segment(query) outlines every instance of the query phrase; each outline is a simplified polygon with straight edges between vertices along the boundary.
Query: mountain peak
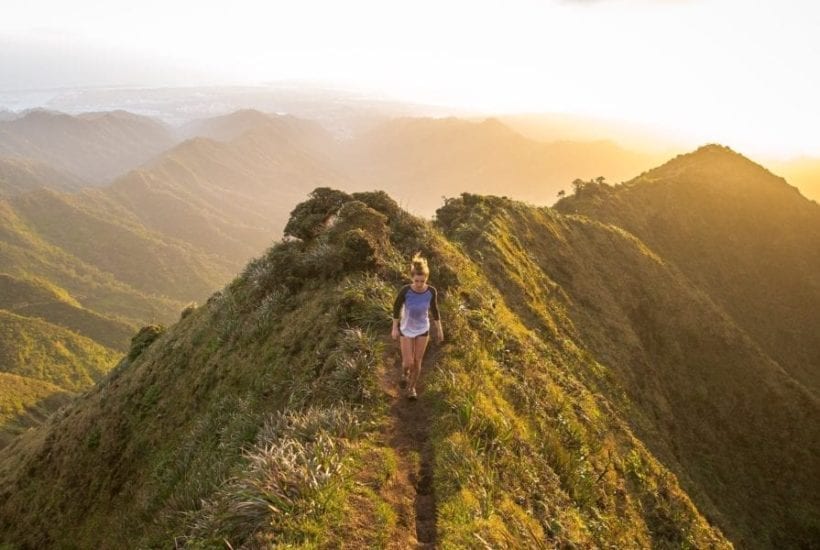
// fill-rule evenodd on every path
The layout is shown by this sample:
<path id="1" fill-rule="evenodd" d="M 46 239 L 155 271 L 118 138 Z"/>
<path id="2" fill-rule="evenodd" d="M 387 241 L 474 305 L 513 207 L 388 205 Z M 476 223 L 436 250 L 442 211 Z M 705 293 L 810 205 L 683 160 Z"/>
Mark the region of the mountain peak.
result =
<path id="1" fill-rule="evenodd" d="M 701 183 L 711 182 L 718 183 L 723 187 L 739 186 L 747 190 L 749 185 L 758 185 L 762 182 L 780 185 L 787 185 L 784 179 L 772 173 L 763 166 L 727 146 L 716 143 L 711 143 L 700 146 L 692 152 L 680 154 L 663 164 L 644 173 L 628 182 L 627 186 L 649 181 L 668 180 L 695 181 Z"/>

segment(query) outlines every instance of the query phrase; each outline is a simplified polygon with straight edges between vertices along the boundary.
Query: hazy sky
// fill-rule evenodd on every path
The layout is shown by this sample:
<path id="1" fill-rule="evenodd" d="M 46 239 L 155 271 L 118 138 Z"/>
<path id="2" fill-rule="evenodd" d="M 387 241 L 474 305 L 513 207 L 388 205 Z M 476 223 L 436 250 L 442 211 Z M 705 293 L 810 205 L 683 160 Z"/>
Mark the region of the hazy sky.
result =
<path id="1" fill-rule="evenodd" d="M 0 89 L 80 85 L 168 85 L 222 83 L 252 84 L 283 79 L 314 79 L 380 93 L 400 99 L 502 111 L 566 112 L 625 119 L 664 127 L 674 135 L 703 142 L 718 141 L 748 152 L 820 154 L 820 69 L 820 4 L 812 1 L 684 0 L 427 1 L 402 2 L 374 1 L 316 2 L 149 0 L 137 2 L 75 0 L 71 2 L 31 0 L 3 5 L 0 21 Z"/>

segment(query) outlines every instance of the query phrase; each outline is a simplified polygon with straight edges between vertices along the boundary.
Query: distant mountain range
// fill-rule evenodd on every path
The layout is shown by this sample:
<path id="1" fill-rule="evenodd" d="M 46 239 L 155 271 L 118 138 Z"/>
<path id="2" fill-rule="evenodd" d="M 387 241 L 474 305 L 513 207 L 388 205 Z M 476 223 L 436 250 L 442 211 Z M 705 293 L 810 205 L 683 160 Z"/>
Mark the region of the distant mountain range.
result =
<path id="1" fill-rule="evenodd" d="M 11 156 L 23 157 L 48 164 L 54 169 L 90 184 L 100 185 L 169 148 L 174 143 L 171 128 L 155 120 L 122 111 L 87 113 L 74 116 L 63 113 L 37 109 L 33 109 L 16 118 L 9 120 L 0 120 L 0 157 Z"/>
<path id="2" fill-rule="evenodd" d="M 81 179 L 66 173 L 62 172 L 43 162 L 23 157 L 7 156 L 9 157 L 0 157 L 0 197 L 5 197 L 17 195 L 40 188 L 49 188 L 57 190 L 70 192 L 78 190 L 85 185 Z"/>

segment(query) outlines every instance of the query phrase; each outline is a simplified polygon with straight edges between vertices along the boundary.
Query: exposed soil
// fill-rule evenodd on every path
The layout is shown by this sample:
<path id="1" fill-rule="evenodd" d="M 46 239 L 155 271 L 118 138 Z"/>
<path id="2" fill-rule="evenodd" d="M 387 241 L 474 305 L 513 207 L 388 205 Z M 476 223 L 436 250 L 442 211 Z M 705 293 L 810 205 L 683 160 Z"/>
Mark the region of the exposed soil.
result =
<path id="1" fill-rule="evenodd" d="M 438 345 L 431 342 L 427 347 L 417 387 L 419 398 L 414 401 L 407 399 L 404 390 L 400 389 L 401 361 L 398 343 L 389 339 L 385 363 L 387 367 L 380 377 L 381 389 L 391 397 L 390 417 L 384 431 L 385 443 L 394 449 L 398 458 L 398 472 L 393 482 L 382 489 L 382 495 L 394 508 L 397 514 L 399 527 L 403 532 L 390 545 L 395 548 L 407 548 L 415 544 L 417 548 L 436 548 L 436 503 L 433 488 L 433 457 L 428 438 L 429 412 L 430 408 L 426 402 L 425 389 L 425 379 L 430 369 L 435 368 L 439 350 Z"/>

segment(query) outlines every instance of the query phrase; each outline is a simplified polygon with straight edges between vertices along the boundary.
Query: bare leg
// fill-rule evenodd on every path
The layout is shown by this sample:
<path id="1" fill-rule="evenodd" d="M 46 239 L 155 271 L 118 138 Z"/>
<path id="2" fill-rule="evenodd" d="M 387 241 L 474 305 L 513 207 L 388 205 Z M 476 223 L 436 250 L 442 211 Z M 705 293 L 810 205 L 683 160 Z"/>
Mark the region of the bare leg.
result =
<path id="1" fill-rule="evenodd" d="M 414 352 L 413 356 L 414 358 L 408 382 L 408 388 L 415 388 L 417 380 L 418 380 L 424 355 L 429 338 L 428 336 L 420 336 L 415 338 L 413 344 Z"/>
<path id="2" fill-rule="evenodd" d="M 412 370 L 414 362 L 414 340 L 410 337 L 401 336 L 400 341 L 402 360 L 402 367 L 404 372 L 408 373 Z"/>

